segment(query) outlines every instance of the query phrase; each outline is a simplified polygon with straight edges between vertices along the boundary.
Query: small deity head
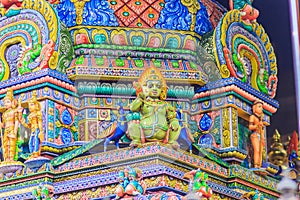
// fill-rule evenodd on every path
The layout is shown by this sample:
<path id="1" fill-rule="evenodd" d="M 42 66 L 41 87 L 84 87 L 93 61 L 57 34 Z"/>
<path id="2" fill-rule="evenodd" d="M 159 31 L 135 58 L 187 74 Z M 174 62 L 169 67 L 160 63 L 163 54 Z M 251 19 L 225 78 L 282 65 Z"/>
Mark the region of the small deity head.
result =
<path id="1" fill-rule="evenodd" d="M 166 82 L 163 76 L 159 70 L 155 67 L 150 67 L 146 69 L 145 70 L 141 75 L 138 81 L 141 87 L 142 87 L 142 91 L 145 96 L 146 97 L 150 97 L 156 99 L 165 100 L 167 95 L 167 87 Z"/>
<path id="2" fill-rule="evenodd" d="M 13 91 L 10 87 L 7 91 L 6 95 L 3 99 L 3 102 L 6 109 L 15 108 L 17 104 L 16 100 L 15 100 L 13 95 Z"/>
<path id="3" fill-rule="evenodd" d="M 33 91 L 32 97 L 28 102 L 28 107 L 30 112 L 34 112 L 39 111 L 41 110 L 41 106 L 38 100 L 37 101 L 37 96 L 36 91 Z"/>
<path id="4" fill-rule="evenodd" d="M 254 102 L 252 108 L 254 114 L 258 116 L 258 117 L 262 117 L 261 116 L 263 113 L 263 102 L 258 100 L 257 100 L 255 101 Z"/>

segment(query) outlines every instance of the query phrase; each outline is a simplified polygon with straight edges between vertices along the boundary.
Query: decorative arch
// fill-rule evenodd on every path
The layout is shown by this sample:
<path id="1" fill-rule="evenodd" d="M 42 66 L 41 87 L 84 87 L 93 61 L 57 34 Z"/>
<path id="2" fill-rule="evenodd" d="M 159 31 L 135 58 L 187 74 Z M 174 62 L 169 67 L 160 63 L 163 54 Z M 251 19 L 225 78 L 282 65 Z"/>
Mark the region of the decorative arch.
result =
<path id="1" fill-rule="evenodd" d="M 18 59 L 21 63 L 24 56 L 30 56 L 28 52 L 33 49 L 38 49 L 42 52 L 50 52 L 51 54 L 46 60 L 45 64 L 42 60 L 39 65 L 37 64 L 27 68 L 30 69 L 36 67 L 35 71 L 39 69 L 38 66 L 50 67 L 50 68 L 55 69 L 58 58 L 60 23 L 56 12 L 50 4 L 44 0 L 24 0 L 22 4 L 22 9 L 14 15 L 8 15 L 5 17 L 0 18 L 0 81 L 4 81 L 16 75 L 10 73 L 11 66 L 7 59 L 10 56 L 14 57 L 17 52 L 19 54 Z M 14 51 L 7 51 L 7 49 L 15 45 L 20 46 L 20 50 L 13 47 Z M 15 55 L 9 55 L 9 53 L 13 53 Z M 19 71 L 18 75 L 22 75 Z M 33 61 L 36 58 L 32 57 Z"/>
<path id="2" fill-rule="evenodd" d="M 275 97 L 277 86 L 277 67 L 275 54 L 269 39 L 262 26 L 255 22 L 251 24 L 245 23 L 242 19 L 241 12 L 238 10 L 230 10 L 221 20 L 214 32 L 214 44 L 216 61 L 222 78 L 235 77 L 245 83 L 250 85 L 259 91 L 273 98 Z"/>

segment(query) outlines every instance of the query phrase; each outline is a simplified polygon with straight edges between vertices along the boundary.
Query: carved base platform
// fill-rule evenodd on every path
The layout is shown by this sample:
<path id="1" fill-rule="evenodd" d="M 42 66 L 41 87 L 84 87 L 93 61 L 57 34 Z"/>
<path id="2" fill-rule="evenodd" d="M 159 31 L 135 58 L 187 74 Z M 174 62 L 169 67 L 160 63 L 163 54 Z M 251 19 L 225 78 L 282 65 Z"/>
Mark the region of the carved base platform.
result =
<path id="1" fill-rule="evenodd" d="M 19 170 L 20 172 L 23 169 L 24 165 L 24 164 L 18 161 L 4 161 L 0 163 L 0 174 L 2 174 L 8 177 L 12 176 L 13 174 L 14 173 Z"/>
<path id="2" fill-rule="evenodd" d="M 30 159 L 24 162 L 25 165 L 35 172 L 42 166 L 46 163 L 50 162 L 50 159 L 45 157 L 41 157 L 41 156 L 39 157 Z"/>

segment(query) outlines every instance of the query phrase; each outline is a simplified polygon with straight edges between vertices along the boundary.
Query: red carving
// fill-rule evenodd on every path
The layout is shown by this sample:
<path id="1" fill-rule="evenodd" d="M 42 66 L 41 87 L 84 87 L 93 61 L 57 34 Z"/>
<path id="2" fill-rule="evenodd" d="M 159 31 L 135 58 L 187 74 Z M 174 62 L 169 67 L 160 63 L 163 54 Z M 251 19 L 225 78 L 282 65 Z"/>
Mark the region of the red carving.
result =
<path id="1" fill-rule="evenodd" d="M 296 131 L 294 131 L 291 139 L 288 146 L 288 155 L 290 155 L 294 150 L 298 155 L 298 135 Z"/>
<path id="2" fill-rule="evenodd" d="M 0 7 L 4 7 L 7 11 L 10 7 L 21 7 L 23 0 L 0 0 Z"/>

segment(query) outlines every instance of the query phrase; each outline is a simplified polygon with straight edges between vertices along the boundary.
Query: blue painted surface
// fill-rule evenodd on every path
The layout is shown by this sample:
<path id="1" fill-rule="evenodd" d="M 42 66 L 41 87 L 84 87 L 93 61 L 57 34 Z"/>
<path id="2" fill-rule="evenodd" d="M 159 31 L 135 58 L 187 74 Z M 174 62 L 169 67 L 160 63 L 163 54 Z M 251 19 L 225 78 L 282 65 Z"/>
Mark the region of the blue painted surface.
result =
<path id="1" fill-rule="evenodd" d="M 74 4 L 68 0 L 61 0 L 57 7 L 56 7 L 58 14 L 59 17 L 61 21 L 65 23 L 68 26 L 66 27 L 71 27 L 76 25 L 76 10 Z"/>
<path id="2" fill-rule="evenodd" d="M 82 17 L 83 17 L 83 25 L 88 25 L 107 26 L 117 26 L 119 25 L 116 18 L 114 14 L 114 10 L 110 8 L 109 3 L 105 0 L 95 0 L 86 3 L 84 9 Z"/>
<path id="3" fill-rule="evenodd" d="M 176 0 L 166 0 L 164 9 L 161 12 L 160 16 L 156 25 L 155 28 L 174 30 L 190 30 L 191 20 L 191 15 L 186 7 L 182 5 L 180 1 Z"/>
<path id="4" fill-rule="evenodd" d="M 195 31 L 196 32 L 202 36 L 203 35 L 213 30 L 213 28 L 209 19 L 209 18 L 206 7 L 198 0 L 200 5 L 200 9 L 197 14 L 196 16 L 196 20 Z"/>

